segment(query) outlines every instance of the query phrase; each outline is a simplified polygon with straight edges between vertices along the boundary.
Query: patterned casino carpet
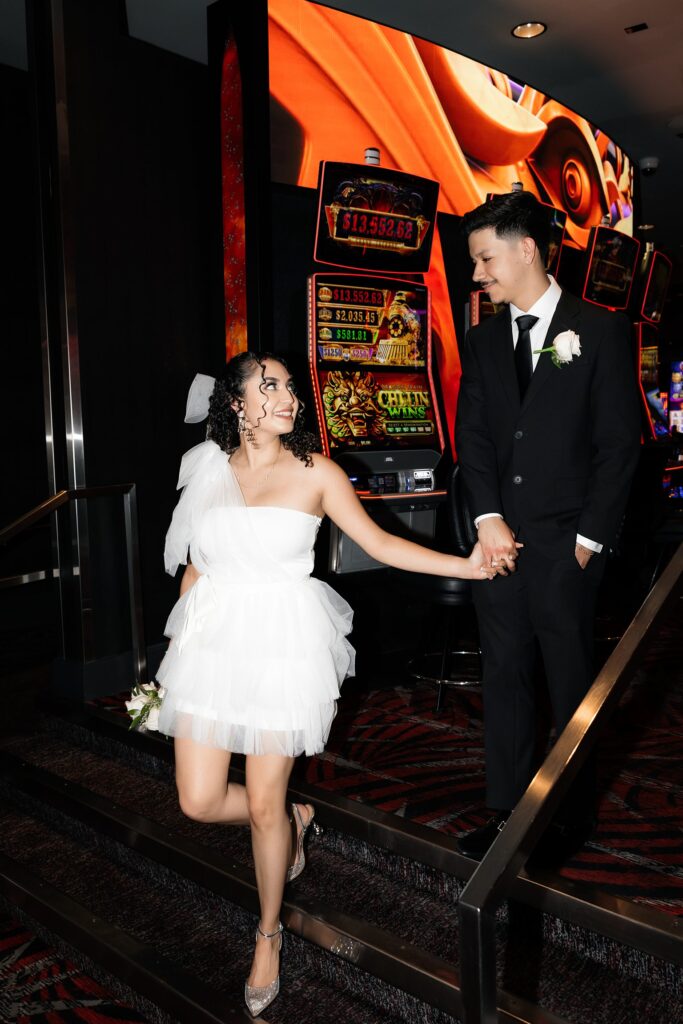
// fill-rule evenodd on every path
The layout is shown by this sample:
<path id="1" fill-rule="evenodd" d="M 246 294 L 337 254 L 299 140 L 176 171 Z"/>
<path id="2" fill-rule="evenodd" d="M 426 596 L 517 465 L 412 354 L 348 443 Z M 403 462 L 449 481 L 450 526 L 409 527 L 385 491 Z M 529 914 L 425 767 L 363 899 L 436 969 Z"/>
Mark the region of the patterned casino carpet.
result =
<path id="1" fill-rule="evenodd" d="M 660 630 L 601 743 L 599 758 L 599 805 L 597 830 L 586 848 L 561 871 L 565 877 L 589 882 L 605 890 L 683 917 L 683 667 L 680 660 L 680 625 L 674 614 Z M 326 752 L 308 763 L 307 778 L 318 785 L 455 836 L 483 822 L 484 774 L 481 697 L 476 691 L 451 692 L 440 715 L 434 713 L 434 689 L 427 686 L 401 687 L 389 690 L 376 690 L 342 703 Z"/>
<path id="2" fill-rule="evenodd" d="M 15 919 L 0 912 L 0 1024 L 66 1024 L 73 1021 L 89 1024 L 144 1024 L 144 1019 L 134 1010 L 111 998 L 97 982 L 83 974 L 77 967 L 50 948 Z"/>

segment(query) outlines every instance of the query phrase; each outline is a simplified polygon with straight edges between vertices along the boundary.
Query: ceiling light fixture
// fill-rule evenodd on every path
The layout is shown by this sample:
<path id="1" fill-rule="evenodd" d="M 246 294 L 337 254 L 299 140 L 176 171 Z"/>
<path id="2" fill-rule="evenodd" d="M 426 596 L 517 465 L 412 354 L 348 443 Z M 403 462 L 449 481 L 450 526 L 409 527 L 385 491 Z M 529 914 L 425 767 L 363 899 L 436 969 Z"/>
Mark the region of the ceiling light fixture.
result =
<path id="1" fill-rule="evenodd" d="M 543 34 L 547 31 L 547 25 L 538 21 L 528 21 L 517 25 L 511 30 L 511 34 L 515 37 L 521 39 L 529 39 L 537 37 Z"/>
<path id="2" fill-rule="evenodd" d="M 643 22 L 629 26 L 624 28 L 625 34 L 632 34 L 647 30 L 649 27 L 647 23 Z"/>

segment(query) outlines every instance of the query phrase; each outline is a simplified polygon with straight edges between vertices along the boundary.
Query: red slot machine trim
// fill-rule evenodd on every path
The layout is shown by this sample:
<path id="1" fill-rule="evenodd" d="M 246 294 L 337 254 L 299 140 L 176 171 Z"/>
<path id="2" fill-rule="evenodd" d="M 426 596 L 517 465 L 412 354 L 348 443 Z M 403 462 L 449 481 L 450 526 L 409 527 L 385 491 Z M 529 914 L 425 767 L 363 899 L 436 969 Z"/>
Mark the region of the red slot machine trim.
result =
<path id="1" fill-rule="evenodd" d="M 428 340 L 427 363 L 426 369 L 432 395 L 434 416 L 437 427 L 441 449 L 440 453 L 442 456 L 445 449 L 445 444 L 439 409 L 439 405 L 432 370 L 432 351 L 433 347 L 432 334 L 432 311 L 431 290 L 427 287 Z"/>
<path id="2" fill-rule="evenodd" d="M 657 440 L 655 429 L 648 406 L 647 397 L 643 388 L 641 372 L 641 355 L 643 347 L 642 340 L 642 333 L 643 322 L 638 322 L 636 326 L 638 342 L 638 385 L 646 414 L 651 440 Z M 645 348 L 655 348 L 658 346 L 652 346 L 646 345 Z"/>
<path id="3" fill-rule="evenodd" d="M 357 495 L 362 502 L 381 501 L 418 501 L 422 498 L 445 498 L 448 492 L 444 488 L 431 491 L 421 491 L 406 493 L 399 492 L 395 493 L 379 494 L 374 494 L 364 491 L 356 491 Z"/>
<path id="4" fill-rule="evenodd" d="M 624 235 L 637 245 L 634 257 L 630 283 L 627 295 L 623 305 L 615 306 L 610 306 L 588 298 L 586 294 L 594 251 L 599 232 L 602 230 L 608 230 L 612 232 L 623 234 L 610 227 L 602 225 L 596 226 L 592 229 L 592 239 L 583 288 L 582 299 L 590 304 L 613 311 L 622 311 L 627 309 L 630 301 L 634 282 L 635 270 L 639 258 L 641 245 L 640 241 L 629 235 Z"/>
<path id="5" fill-rule="evenodd" d="M 668 264 L 669 270 L 669 276 L 662 301 L 663 306 L 671 282 L 672 268 L 672 262 L 662 251 L 654 250 L 643 295 L 640 311 L 640 315 L 643 320 L 651 324 L 658 325 L 661 321 L 654 320 L 646 315 L 644 310 L 655 265 L 658 258 L 663 260 Z"/>
<path id="6" fill-rule="evenodd" d="M 479 289 L 470 292 L 470 328 L 476 326 L 480 323 L 480 309 L 481 295 L 483 294 L 483 290 Z"/>
<path id="7" fill-rule="evenodd" d="M 308 280 L 308 318 L 309 352 L 309 372 L 313 388 L 314 401 L 319 428 L 323 453 L 326 457 L 330 457 L 330 451 L 322 406 L 322 401 L 317 370 L 317 359 L 316 328 L 314 312 L 314 302 L 315 284 L 318 274 L 312 274 Z"/>

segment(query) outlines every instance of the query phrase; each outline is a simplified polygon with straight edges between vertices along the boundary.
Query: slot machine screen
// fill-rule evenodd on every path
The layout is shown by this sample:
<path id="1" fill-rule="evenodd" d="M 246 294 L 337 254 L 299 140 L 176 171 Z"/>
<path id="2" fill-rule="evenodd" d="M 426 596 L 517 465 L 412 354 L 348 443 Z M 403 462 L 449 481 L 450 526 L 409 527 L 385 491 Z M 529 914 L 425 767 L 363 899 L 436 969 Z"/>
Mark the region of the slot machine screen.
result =
<path id="1" fill-rule="evenodd" d="M 659 323 L 662 317 L 663 309 L 670 280 L 672 267 L 670 260 L 661 252 L 655 251 L 651 260 L 641 311 L 642 317 L 652 323 Z"/>
<path id="2" fill-rule="evenodd" d="M 623 310 L 628 306 L 640 245 L 637 240 L 619 231 L 602 226 L 592 229 L 588 250 L 588 264 L 583 293 L 583 298 L 588 301 L 615 310 Z"/>
<path id="3" fill-rule="evenodd" d="M 426 273 L 429 269 L 439 190 L 438 182 L 401 172 L 369 165 L 322 161 L 320 167 L 318 188 L 319 205 L 314 257 L 315 261 L 342 267 L 356 268 L 371 272 Z"/>
<path id="4" fill-rule="evenodd" d="M 424 285 L 388 277 L 356 277 L 351 275 L 315 274 L 309 281 L 309 341 L 318 418 L 325 452 L 330 455 L 389 449 L 403 450 L 426 449 L 443 450 L 443 438 L 430 369 L 431 335 L 429 291 Z"/>
<path id="5" fill-rule="evenodd" d="M 683 360 L 676 360 L 671 363 L 671 367 L 669 380 L 668 399 L 669 426 L 672 433 L 675 431 L 683 435 Z"/>

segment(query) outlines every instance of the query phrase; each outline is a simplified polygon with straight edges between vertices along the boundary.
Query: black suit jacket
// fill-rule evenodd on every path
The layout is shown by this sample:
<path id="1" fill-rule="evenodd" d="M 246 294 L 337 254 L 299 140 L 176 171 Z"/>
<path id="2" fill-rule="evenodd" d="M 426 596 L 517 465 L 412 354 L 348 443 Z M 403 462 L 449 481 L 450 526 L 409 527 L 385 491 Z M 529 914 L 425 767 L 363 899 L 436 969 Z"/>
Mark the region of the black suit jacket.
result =
<path id="1" fill-rule="evenodd" d="M 553 364 L 550 351 L 541 354 L 524 399 L 520 404 L 514 361 L 511 320 L 509 308 L 467 332 L 462 359 L 463 370 L 456 420 L 456 447 L 472 516 L 498 511 L 522 542 L 559 556 L 573 552 L 577 533 L 606 546 L 613 542 L 618 529 L 639 455 L 640 425 L 635 365 L 630 324 L 626 318 L 581 301 L 563 291 L 544 343 L 545 348 L 561 331 L 570 330 L 579 335 L 582 354 L 560 368 Z"/>

